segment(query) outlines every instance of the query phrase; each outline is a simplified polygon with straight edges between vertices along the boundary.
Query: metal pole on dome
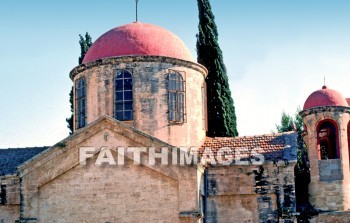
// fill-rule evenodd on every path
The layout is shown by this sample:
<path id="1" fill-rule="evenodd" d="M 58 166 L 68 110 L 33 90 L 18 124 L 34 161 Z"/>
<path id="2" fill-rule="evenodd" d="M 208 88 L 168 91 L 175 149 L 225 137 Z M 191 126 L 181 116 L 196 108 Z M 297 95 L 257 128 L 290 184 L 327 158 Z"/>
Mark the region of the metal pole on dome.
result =
<path id="1" fill-rule="evenodd" d="M 138 4 L 139 0 L 135 0 L 136 4 L 136 22 L 138 22 Z"/>

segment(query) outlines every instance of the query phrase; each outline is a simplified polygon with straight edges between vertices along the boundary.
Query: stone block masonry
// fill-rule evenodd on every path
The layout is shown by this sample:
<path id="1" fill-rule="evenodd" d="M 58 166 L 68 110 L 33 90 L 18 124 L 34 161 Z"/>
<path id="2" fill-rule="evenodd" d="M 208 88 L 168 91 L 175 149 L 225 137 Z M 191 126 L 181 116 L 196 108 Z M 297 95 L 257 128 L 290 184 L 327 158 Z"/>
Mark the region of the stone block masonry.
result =
<path id="1" fill-rule="evenodd" d="M 222 167 L 210 167 L 208 170 L 208 204 L 207 222 L 254 222 L 259 223 L 270 222 L 277 222 L 282 220 L 285 222 L 294 222 L 293 212 L 295 213 L 294 169 L 295 162 L 279 166 L 270 162 L 261 166 L 237 166 L 237 165 Z"/>

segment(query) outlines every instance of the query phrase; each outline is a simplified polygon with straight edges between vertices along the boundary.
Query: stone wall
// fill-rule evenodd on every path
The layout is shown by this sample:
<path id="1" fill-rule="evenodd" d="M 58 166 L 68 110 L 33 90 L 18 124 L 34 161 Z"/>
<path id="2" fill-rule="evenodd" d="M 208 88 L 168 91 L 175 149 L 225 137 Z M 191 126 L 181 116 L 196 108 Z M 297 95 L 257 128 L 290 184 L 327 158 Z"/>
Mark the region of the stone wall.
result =
<path id="1" fill-rule="evenodd" d="M 282 162 L 275 163 L 269 162 L 260 166 L 255 166 L 251 165 L 247 166 L 227 166 L 209 167 L 208 171 L 207 212 L 206 218 L 207 222 L 250 222 L 261 223 L 270 221 L 275 222 L 280 221 L 289 222 L 293 222 L 294 218 L 291 214 L 295 212 L 294 170 L 295 162 Z"/>
<path id="2" fill-rule="evenodd" d="M 150 222 L 197 222 L 201 214 L 198 200 L 199 174 L 196 166 L 185 166 L 171 165 L 171 158 L 169 165 L 149 165 L 147 153 L 141 154 L 139 166 L 133 163 L 133 154 L 124 153 L 125 165 L 97 166 L 95 161 L 99 151 L 83 167 L 79 162 L 79 148 L 88 146 L 96 148 L 107 147 L 114 149 L 118 147 L 156 147 L 156 153 L 160 153 L 160 148 L 165 147 L 173 148 L 163 142 L 122 123 L 108 117 L 103 117 L 66 140 L 57 144 L 34 159 L 22 165 L 19 169 L 22 180 L 22 200 L 21 217 L 22 222 L 31 222 L 30 219 L 35 219 L 39 222 L 45 223 L 50 222 L 139 222 L 143 220 Z M 115 151 L 111 151 L 116 160 L 120 157 Z"/>
<path id="3" fill-rule="evenodd" d="M 0 205 L 0 223 L 14 223 L 15 221 L 19 219 L 19 205 Z"/>
<path id="4" fill-rule="evenodd" d="M 316 216 L 311 219 L 310 223 L 349 223 L 350 221 L 350 212 L 331 212 L 327 213 L 323 213 Z"/>
<path id="5" fill-rule="evenodd" d="M 327 160 L 320 160 L 318 161 L 319 167 L 319 171 L 320 181 L 329 181 L 342 180 L 342 168 L 340 159 L 331 159 Z"/>
<path id="6" fill-rule="evenodd" d="M 134 165 L 132 161 L 127 162 L 125 166 L 98 166 L 94 165 L 95 160 L 91 160 L 85 167 L 77 166 L 65 174 L 44 185 L 39 188 L 39 222 L 45 223 L 54 222 L 170 222 L 179 222 L 178 197 L 178 182 L 146 167 Z"/>
<path id="7" fill-rule="evenodd" d="M 0 197 L 4 199 L 6 201 L 1 201 L 6 204 L 0 204 L 0 223 L 12 223 L 19 219 L 20 196 L 20 181 L 18 176 L 12 175 L 8 175 L 4 176 L 0 176 L 0 185 L 2 186 L 1 195 Z"/>

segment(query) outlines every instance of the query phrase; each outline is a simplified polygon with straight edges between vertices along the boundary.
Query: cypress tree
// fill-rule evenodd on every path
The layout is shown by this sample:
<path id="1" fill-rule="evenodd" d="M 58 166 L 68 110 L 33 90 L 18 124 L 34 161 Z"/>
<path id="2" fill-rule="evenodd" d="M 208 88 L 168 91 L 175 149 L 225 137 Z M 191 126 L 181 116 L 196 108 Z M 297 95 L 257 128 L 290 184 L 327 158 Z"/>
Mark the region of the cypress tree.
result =
<path id="1" fill-rule="evenodd" d="M 215 136 L 228 137 L 237 136 L 238 134 L 236 122 L 236 118 L 234 104 L 229 86 L 227 72 L 223 60 L 223 56 L 218 41 L 218 33 L 211 7 L 209 0 L 197 0 L 199 13 L 199 32 L 197 35 L 197 61 L 208 69 L 208 75 L 206 79 L 207 90 L 208 116 L 208 136 L 215 137 Z"/>
<path id="2" fill-rule="evenodd" d="M 80 40 L 79 42 L 81 50 L 81 56 L 79 58 L 79 64 L 82 64 L 82 62 L 84 58 L 85 55 L 91 46 L 92 44 L 91 36 L 90 36 L 87 31 L 85 35 L 85 40 L 83 36 L 79 34 Z"/>
<path id="3" fill-rule="evenodd" d="M 85 38 L 81 35 L 79 34 L 80 39 L 79 42 L 81 50 L 81 54 L 78 60 L 79 61 L 79 65 L 82 64 L 84 57 L 91 46 L 92 44 L 92 40 L 90 35 L 86 31 Z M 68 118 L 66 118 L 67 126 L 70 131 L 69 134 L 72 134 L 73 132 L 73 116 L 74 112 L 73 103 L 73 85 L 69 94 L 69 99 L 71 112 L 71 116 Z"/>
<path id="4" fill-rule="evenodd" d="M 73 134 L 73 116 L 74 112 L 73 103 L 73 87 L 72 85 L 71 90 L 69 94 L 69 100 L 70 104 L 71 116 L 68 118 L 66 118 L 67 126 L 69 130 L 69 133 L 70 135 Z"/>

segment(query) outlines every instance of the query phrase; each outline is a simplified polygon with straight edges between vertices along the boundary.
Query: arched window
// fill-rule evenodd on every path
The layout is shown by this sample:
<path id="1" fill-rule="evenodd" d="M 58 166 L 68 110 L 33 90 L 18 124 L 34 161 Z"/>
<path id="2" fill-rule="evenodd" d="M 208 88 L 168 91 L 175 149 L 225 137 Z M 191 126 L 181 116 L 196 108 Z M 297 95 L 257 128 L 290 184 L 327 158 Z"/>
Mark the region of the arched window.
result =
<path id="1" fill-rule="evenodd" d="M 124 121 L 129 120 L 133 120 L 133 96 L 132 81 L 132 77 L 131 73 L 127 70 L 118 70 L 116 74 L 114 82 L 115 90 L 115 96 L 114 103 L 115 113 L 114 115 L 117 120 Z"/>
<path id="2" fill-rule="evenodd" d="M 337 140 L 337 130 L 335 124 L 331 121 L 324 121 L 319 124 L 317 130 L 318 136 L 317 134 L 318 139 L 319 151 L 319 157 L 321 160 L 328 159 L 339 159 L 339 150 Z"/>
<path id="3" fill-rule="evenodd" d="M 84 78 L 81 78 L 77 80 L 76 85 L 75 100 L 76 98 L 76 128 L 81 128 L 85 126 L 86 124 L 86 83 Z"/>
<path id="4" fill-rule="evenodd" d="M 168 92 L 169 114 L 169 121 L 174 122 L 180 122 L 180 123 L 184 122 L 185 118 L 185 93 L 184 82 L 183 78 L 181 74 L 177 72 L 173 72 L 168 75 Z"/>

